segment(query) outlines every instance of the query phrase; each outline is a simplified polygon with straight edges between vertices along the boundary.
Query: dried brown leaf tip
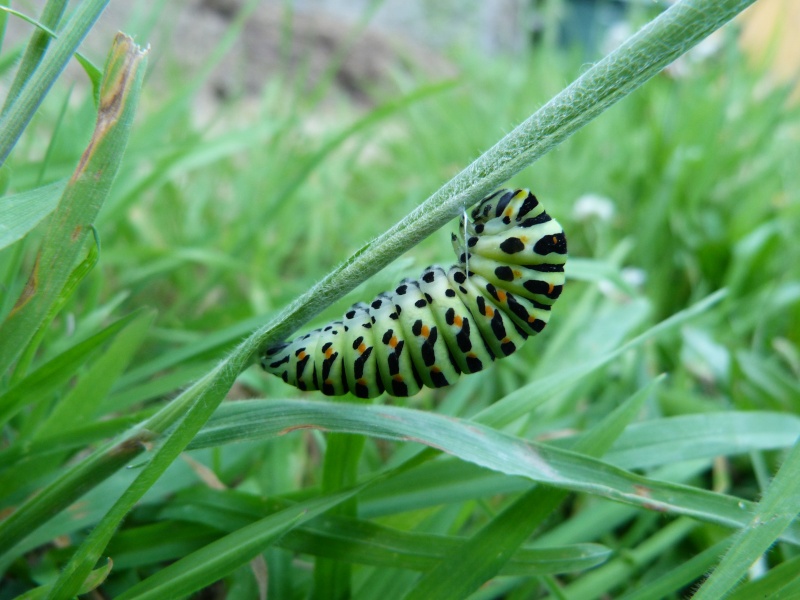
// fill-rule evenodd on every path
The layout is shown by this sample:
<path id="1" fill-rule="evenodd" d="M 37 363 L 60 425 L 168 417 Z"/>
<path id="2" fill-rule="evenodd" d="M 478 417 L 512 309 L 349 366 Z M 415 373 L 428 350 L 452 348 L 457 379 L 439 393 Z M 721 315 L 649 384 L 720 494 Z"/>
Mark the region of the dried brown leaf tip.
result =
<path id="1" fill-rule="evenodd" d="M 82 156 L 80 163 L 73 176 L 73 181 L 79 177 L 84 171 L 99 145 L 125 112 L 125 104 L 131 90 L 131 85 L 135 80 L 144 59 L 150 48 L 142 48 L 135 44 L 132 38 L 120 32 L 116 34 L 105 68 L 101 87 L 98 114 L 95 128 L 90 142 Z"/>

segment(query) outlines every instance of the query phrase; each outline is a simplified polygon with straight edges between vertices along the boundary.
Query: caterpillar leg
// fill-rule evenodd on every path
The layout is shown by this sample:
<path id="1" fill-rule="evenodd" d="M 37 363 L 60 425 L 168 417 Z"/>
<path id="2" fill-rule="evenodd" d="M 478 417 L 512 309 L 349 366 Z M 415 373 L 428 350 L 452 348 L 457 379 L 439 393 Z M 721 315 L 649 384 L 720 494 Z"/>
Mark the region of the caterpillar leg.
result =
<path id="1" fill-rule="evenodd" d="M 375 334 L 375 345 L 380 376 L 387 392 L 395 396 L 409 396 L 417 393 L 422 387 L 422 380 L 413 363 L 407 341 L 400 322 L 401 308 L 396 305 L 394 295 L 390 293 L 380 294 L 370 305 L 370 311 L 376 322 L 381 327 L 376 327 Z"/>
<path id="2" fill-rule="evenodd" d="M 440 328 L 432 313 L 432 305 L 436 302 L 433 296 L 422 291 L 420 284 L 412 280 L 404 280 L 394 293 L 396 307 L 401 316 L 399 322 L 408 345 L 412 363 L 422 382 L 426 387 L 435 388 L 447 386 L 455 382 L 460 372 L 456 364 L 451 361 L 451 355 L 444 336 L 440 334 Z"/>
<path id="3" fill-rule="evenodd" d="M 518 326 L 530 335 L 535 335 L 541 332 L 549 320 L 551 312 L 551 306 L 547 304 L 536 303 L 522 296 L 518 296 L 497 287 L 490 282 L 486 282 L 485 287 L 486 291 L 497 308 L 511 317 Z"/>
<path id="4" fill-rule="evenodd" d="M 337 396 L 346 393 L 349 389 L 344 366 L 344 345 L 342 341 L 344 337 L 344 326 L 342 321 L 335 321 L 319 330 L 316 348 L 313 355 L 314 367 L 314 380 L 317 387 L 324 394 L 330 396 Z"/>

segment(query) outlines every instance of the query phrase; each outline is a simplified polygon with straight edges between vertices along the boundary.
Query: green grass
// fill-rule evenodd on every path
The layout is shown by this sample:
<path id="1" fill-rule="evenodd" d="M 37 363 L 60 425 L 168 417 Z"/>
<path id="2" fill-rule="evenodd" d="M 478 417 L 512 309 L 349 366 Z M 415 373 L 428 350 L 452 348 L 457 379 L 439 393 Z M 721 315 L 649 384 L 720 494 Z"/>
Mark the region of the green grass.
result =
<path id="1" fill-rule="evenodd" d="M 0 596 L 68 598 L 95 588 L 108 597 L 180 597 L 198 592 L 254 598 L 265 585 L 271 598 L 602 598 L 711 598 L 788 597 L 798 593 L 800 384 L 800 109 L 788 101 L 788 90 L 763 86 L 764 69 L 748 67 L 730 28 L 721 52 L 678 77 L 662 72 L 549 152 L 553 145 L 636 86 L 622 53 L 609 63 L 613 82 L 590 97 L 546 104 L 573 78 L 602 81 L 573 55 L 550 47 L 514 60 L 453 50 L 459 76 L 442 82 L 398 73 L 395 94 L 375 94 L 373 109 L 356 109 L 324 82 L 309 95 L 281 76 L 269 81 L 245 120 L 240 99 L 221 106 L 207 127 L 193 123 L 189 108 L 207 72 L 157 93 L 144 84 L 135 121 L 120 124 L 117 141 L 97 155 L 120 168 L 105 170 L 103 182 L 82 191 L 71 178 L 95 129 L 95 100 L 63 86 L 11 89 L 12 120 L 0 120 L 1 148 L 14 149 L 0 173 L 5 196 L 0 202 L 0 475 Z M 569 282 L 546 331 L 511 357 L 448 388 L 369 405 L 302 393 L 250 365 L 260 345 L 280 333 L 325 322 L 432 263 L 451 264 L 449 227 L 422 238 L 509 176 L 511 185 L 531 187 L 567 232 L 570 245 Z M 66 49 L 91 26 L 93 2 L 60 30 L 54 1 L 47 22 Z M 24 310 L 12 311 L 41 251 L 52 271 Z M 466 175 L 459 172 L 541 106 L 530 125 L 508 135 L 517 148 L 500 147 Z M 41 64 L 23 57 L 25 77 L 46 83 L 61 54 L 54 52 Z M 588 194 L 610 198 L 610 217 L 580 211 Z M 657 41 L 684 47 L 686 31 L 666 29 Z M 245 12 L 219 43 L 218 56 L 240 34 Z M 362 283 L 370 273 L 412 247 L 411 251 Z M 757 560 L 764 574 L 753 579 L 746 570 Z"/>

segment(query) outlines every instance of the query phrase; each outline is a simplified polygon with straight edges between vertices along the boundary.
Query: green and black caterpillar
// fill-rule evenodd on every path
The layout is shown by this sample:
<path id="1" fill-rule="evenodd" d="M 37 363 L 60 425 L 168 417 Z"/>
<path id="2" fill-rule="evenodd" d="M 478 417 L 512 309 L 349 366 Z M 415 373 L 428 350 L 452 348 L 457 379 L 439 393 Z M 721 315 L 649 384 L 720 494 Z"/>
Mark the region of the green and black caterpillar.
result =
<path id="1" fill-rule="evenodd" d="M 396 397 L 416 394 L 423 385 L 434 389 L 455 383 L 460 373 L 474 373 L 487 367 L 492 361 L 515 353 L 528 336 L 540 333 L 549 320 L 551 308 L 563 289 L 567 246 L 564 231 L 529 191 L 502 189 L 483 199 L 471 213 L 472 220 L 463 224 L 461 236 L 451 235 L 458 262 L 447 271 L 437 265 L 426 268 L 418 280 L 404 279 L 394 291 L 379 294 L 370 304 L 356 303 L 340 319 L 289 342 L 268 348 L 261 361 L 263 368 L 302 390 L 320 390 L 327 395 L 340 395 L 350 392 L 361 398 L 371 398 L 385 392 Z"/>

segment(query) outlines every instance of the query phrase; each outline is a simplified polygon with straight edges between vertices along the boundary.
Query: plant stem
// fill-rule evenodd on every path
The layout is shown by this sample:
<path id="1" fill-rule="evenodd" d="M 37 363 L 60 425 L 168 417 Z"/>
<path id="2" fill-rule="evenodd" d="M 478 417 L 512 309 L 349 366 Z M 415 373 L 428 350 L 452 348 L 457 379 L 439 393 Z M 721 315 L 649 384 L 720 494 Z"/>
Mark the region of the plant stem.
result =
<path id="1" fill-rule="evenodd" d="M 263 347 L 285 338 L 325 308 L 458 215 L 466 208 L 494 190 L 649 79 L 689 49 L 752 4 L 756 0 L 682 0 L 671 7 L 595 65 L 447 183 L 405 218 L 359 250 L 286 308 L 269 324 L 256 333 Z"/>

